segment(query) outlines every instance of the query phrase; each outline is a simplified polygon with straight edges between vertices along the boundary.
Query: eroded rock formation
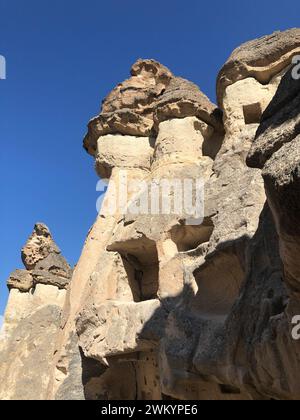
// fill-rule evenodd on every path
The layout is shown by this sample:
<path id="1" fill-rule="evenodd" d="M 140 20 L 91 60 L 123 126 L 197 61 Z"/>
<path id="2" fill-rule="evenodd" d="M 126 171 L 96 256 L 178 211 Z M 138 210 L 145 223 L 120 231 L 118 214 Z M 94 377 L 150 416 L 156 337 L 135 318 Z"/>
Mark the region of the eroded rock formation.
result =
<path id="1" fill-rule="evenodd" d="M 62 310 L 66 294 L 66 289 L 72 277 L 72 270 L 62 255 L 59 249 L 53 240 L 50 231 L 44 224 L 38 223 L 22 251 L 22 259 L 25 266 L 24 270 L 17 270 L 11 274 L 7 282 L 10 293 L 0 337 L 0 399 L 46 399 L 52 363 L 56 336 L 60 326 Z"/>
<path id="2" fill-rule="evenodd" d="M 89 123 L 83 147 L 94 157 L 98 175 L 109 180 L 102 210 L 88 236 L 70 283 L 70 272 L 44 226 L 38 226 L 22 254 L 27 271 L 14 272 L 8 282 L 11 292 L 6 319 L 7 337 L 1 354 L 17 339 L 19 349 L 38 332 L 28 326 L 33 316 L 39 322 L 39 311 L 49 309 L 49 303 L 28 316 L 25 310 L 9 319 L 11 306 L 24 307 L 29 304 L 19 300 L 39 287 L 50 287 L 60 293 L 67 287 L 67 296 L 57 300 L 51 354 L 47 353 L 47 366 L 43 390 L 37 397 L 51 399 L 177 399 L 244 400 L 263 399 L 300 399 L 300 382 L 296 373 L 299 369 L 300 342 L 292 338 L 293 317 L 300 314 L 300 235 L 298 231 L 300 189 L 299 185 L 299 149 L 300 81 L 292 77 L 292 58 L 300 52 L 300 29 L 294 29 L 246 43 L 235 51 L 221 70 L 217 82 L 218 108 L 194 84 L 172 74 L 170 70 L 153 60 L 140 60 L 132 67 L 131 78 L 118 85 L 104 101 L 101 113 Z M 153 207 L 153 185 L 158 186 L 158 202 L 174 198 L 187 179 L 195 184 L 200 180 L 205 195 L 201 220 L 183 207 L 170 212 Z M 123 192 L 121 183 L 125 173 L 127 183 L 135 181 L 142 189 Z M 3 394 L 5 398 L 19 397 L 21 384 L 15 380 L 15 385 Z M 115 212 L 108 212 L 110 199 L 118 197 Z M 174 183 L 168 191 L 160 189 L 160 181 Z M 23 322 L 22 331 L 30 331 L 29 338 L 16 337 Z M 12 362 L 13 371 L 26 376 L 26 370 L 19 371 Z M 191 192 L 194 200 L 199 190 L 193 188 Z M 64 300 L 62 318 L 59 311 Z"/>

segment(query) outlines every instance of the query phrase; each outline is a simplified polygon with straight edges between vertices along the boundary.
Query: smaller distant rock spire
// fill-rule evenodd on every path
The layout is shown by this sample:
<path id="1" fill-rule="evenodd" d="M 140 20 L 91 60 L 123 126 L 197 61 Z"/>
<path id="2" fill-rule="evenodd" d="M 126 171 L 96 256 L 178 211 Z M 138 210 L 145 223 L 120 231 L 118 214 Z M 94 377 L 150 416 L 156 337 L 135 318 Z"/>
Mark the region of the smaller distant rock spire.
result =
<path id="1" fill-rule="evenodd" d="M 13 288 L 18 289 L 22 292 L 27 292 L 37 284 L 43 284 L 52 285 L 62 289 L 66 288 L 72 276 L 72 269 L 62 255 L 60 250 L 54 241 L 48 227 L 42 223 L 37 223 L 31 235 L 22 250 L 21 255 L 26 270 L 15 270 L 10 276 L 7 282 L 9 289 Z"/>

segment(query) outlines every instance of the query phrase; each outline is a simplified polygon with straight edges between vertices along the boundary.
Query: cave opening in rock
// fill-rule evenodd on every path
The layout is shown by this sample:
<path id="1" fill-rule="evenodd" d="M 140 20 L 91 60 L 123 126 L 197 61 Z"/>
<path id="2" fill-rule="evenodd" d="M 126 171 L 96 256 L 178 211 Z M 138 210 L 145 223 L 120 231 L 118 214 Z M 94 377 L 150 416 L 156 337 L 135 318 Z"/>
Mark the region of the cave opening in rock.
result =
<path id="1" fill-rule="evenodd" d="M 205 221 L 200 225 L 177 225 L 173 227 L 170 233 L 171 239 L 176 245 L 179 252 L 187 252 L 195 249 L 201 244 L 209 242 L 211 235 L 213 231 L 213 225 L 211 221 Z"/>
<path id="2" fill-rule="evenodd" d="M 144 301 L 154 299 L 156 299 L 158 295 L 159 279 L 159 263 L 157 250 L 155 241 L 150 240 L 144 236 L 140 238 L 118 243 L 112 245 L 107 249 L 110 251 L 118 251 L 126 262 L 129 285 L 133 290 L 133 295 L 135 296 L 139 295 L 139 298 L 135 301 Z"/>
<path id="3" fill-rule="evenodd" d="M 259 124 L 260 121 L 263 113 L 262 106 L 260 102 L 255 102 L 257 103 L 248 104 L 243 106 L 243 111 L 245 123 L 246 125 L 251 124 Z"/>

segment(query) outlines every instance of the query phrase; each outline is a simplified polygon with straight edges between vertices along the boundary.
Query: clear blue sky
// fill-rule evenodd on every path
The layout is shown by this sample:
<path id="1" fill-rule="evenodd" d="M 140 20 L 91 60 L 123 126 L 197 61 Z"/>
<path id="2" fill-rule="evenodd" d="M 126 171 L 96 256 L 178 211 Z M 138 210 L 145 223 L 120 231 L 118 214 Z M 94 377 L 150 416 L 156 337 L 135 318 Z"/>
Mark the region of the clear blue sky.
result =
<path id="1" fill-rule="evenodd" d="M 92 160 L 81 147 L 88 120 L 99 111 L 101 100 L 116 84 L 128 76 L 130 66 L 138 58 L 156 58 L 177 74 L 194 81 L 211 99 L 215 100 L 215 80 L 218 71 L 232 50 L 244 41 L 281 29 L 299 26 L 300 0 L 281 2 L 274 0 L 254 0 L 247 2 L 234 0 L 205 2 L 198 0 L 126 0 L 0 0 L 0 54 L 5 56 L 7 61 L 7 81 L 0 80 L 0 127 L 1 149 L 0 155 L 1 189 L 0 221 L 1 225 L 0 256 L 0 314 L 3 313 L 7 296 L 6 279 L 12 270 L 22 267 L 20 251 L 36 221 L 43 221 L 50 227 L 56 241 L 71 264 L 77 261 L 86 235 L 96 216 L 96 178 Z"/>

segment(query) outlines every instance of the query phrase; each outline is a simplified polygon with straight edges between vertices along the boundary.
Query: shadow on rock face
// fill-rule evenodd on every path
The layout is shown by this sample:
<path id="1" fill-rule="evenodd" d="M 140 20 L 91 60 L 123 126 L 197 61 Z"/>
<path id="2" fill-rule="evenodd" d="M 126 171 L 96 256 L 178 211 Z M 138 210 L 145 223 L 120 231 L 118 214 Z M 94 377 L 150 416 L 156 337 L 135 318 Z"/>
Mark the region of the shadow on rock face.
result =
<path id="1" fill-rule="evenodd" d="M 210 278 L 211 283 L 205 286 L 202 298 L 201 277 L 197 279 L 198 291 L 187 282 L 179 295 L 156 301 L 149 301 L 131 304 L 134 312 L 128 312 L 127 334 L 130 334 L 130 327 L 134 326 L 135 343 L 133 347 L 109 356 L 106 361 L 109 367 L 101 367 L 100 363 L 83 358 L 83 377 L 86 399 L 122 399 L 231 400 L 264 399 L 293 399 L 300 396 L 300 390 L 296 378 L 292 378 L 293 373 L 299 368 L 296 356 L 299 352 L 299 346 L 291 337 L 291 319 L 295 310 L 300 310 L 300 302 L 289 296 L 283 280 L 283 270 L 278 248 L 278 238 L 269 207 L 266 205 L 261 215 L 259 226 L 255 235 L 246 245 L 245 276 L 242 286 L 232 296 L 229 283 L 216 282 L 216 270 Z M 140 318 L 141 305 L 151 305 L 156 302 L 156 308 Z M 224 309 L 224 301 L 228 302 L 227 297 L 231 295 L 231 304 Z M 224 282 L 228 273 L 229 268 L 227 264 L 224 273 Z M 116 327 L 112 325 L 110 333 L 117 333 Z M 142 324 L 138 330 L 136 321 L 137 317 Z M 121 318 L 116 317 L 116 322 L 121 323 Z M 221 270 L 223 259 L 221 260 L 219 269 Z M 210 293 L 204 293 L 209 287 Z M 275 381 L 280 376 L 281 382 Z"/>
<path id="2" fill-rule="evenodd" d="M 248 155 L 247 160 L 248 166 L 262 169 L 267 161 L 275 153 L 286 143 L 291 141 L 300 134 L 300 121 L 299 117 L 300 97 L 300 79 L 295 79 L 293 72 L 293 67 L 290 67 L 282 79 L 277 90 L 275 95 L 267 108 L 263 114 L 261 119 L 261 123 L 257 131 L 253 145 Z"/>

